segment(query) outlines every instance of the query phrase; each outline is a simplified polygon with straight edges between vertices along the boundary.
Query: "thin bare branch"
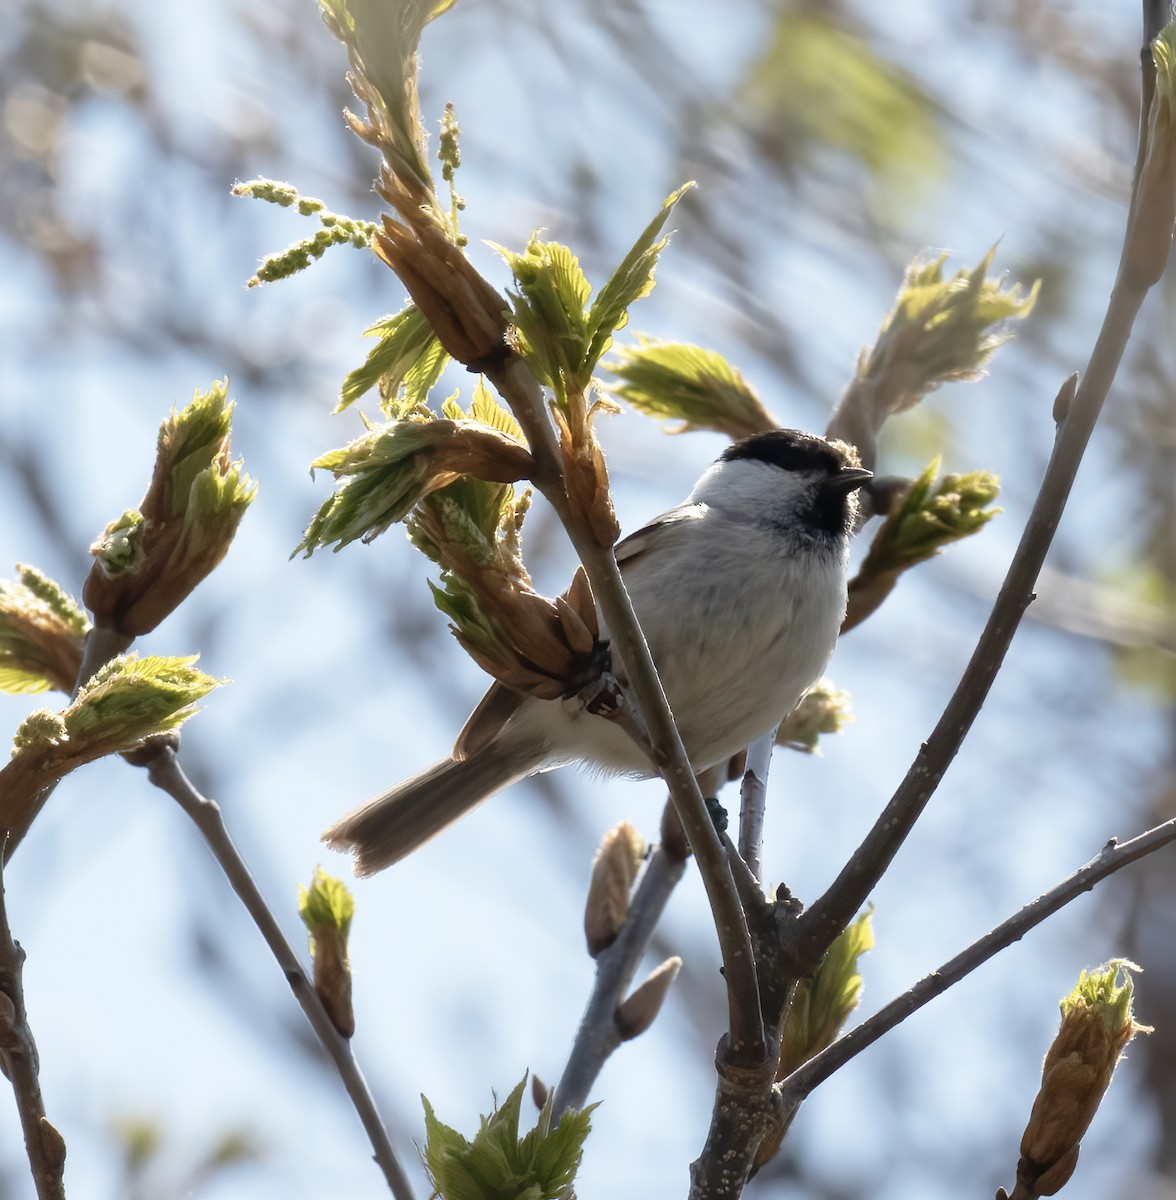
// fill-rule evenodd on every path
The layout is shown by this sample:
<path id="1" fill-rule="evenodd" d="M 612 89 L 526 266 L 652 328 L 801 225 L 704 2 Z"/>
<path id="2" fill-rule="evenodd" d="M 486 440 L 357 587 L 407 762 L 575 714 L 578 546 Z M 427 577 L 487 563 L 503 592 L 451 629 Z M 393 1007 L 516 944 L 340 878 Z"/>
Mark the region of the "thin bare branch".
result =
<path id="1" fill-rule="evenodd" d="M 762 846 L 767 793 L 767 783 L 775 742 L 776 730 L 772 730 L 751 744 L 748 749 L 746 764 L 740 791 L 741 800 L 738 847 L 740 856 L 757 881 L 763 882 Z"/>
<path id="2" fill-rule="evenodd" d="M 186 777 L 171 746 L 161 745 L 145 762 L 151 782 L 173 798 L 197 826 L 229 882 L 253 920 L 285 976 L 312 1029 L 334 1063 L 372 1145 L 374 1155 L 396 1200 L 413 1200 L 412 1186 L 394 1151 L 378 1110 L 348 1041 L 337 1032 L 301 962 L 287 940 L 226 829 L 219 805 L 200 794 Z"/>
<path id="3" fill-rule="evenodd" d="M 1033 598 L 1033 588 L 1066 503 L 1083 454 L 1113 380 L 1146 290 L 1120 280 L 1113 290 L 1104 323 L 1070 413 L 1062 425 L 1036 501 L 987 624 L 953 697 L 894 795 L 868 835 L 829 889 L 798 921 L 798 947 L 814 963 L 866 901 L 939 784 L 986 699 L 1024 613 Z"/>
<path id="4" fill-rule="evenodd" d="M 22 976 L 25 953 L 12 937 L 6 911 L 3 880 L 0 876 L 0 1061 L 13 1088 L 25 1141 L 26 1150 L 38 1200 L 65 1200 L 64 1181 L 65 1144 L 61 1135 L 47 1119 L 40 1087 L 38 1058 L 24 1003 Z"/>
<path id="5" fill-rule="evenodd" d="M 778 1086 L 786 1108 L 796 1108 L 813 1089 L 892 1028 L 1048 918 L 1113 873 L 1176 841 L 1176 819 L 1172 819 L 1121 844 L 1112 839 L 1098 855 L 1061 883 L 1038 897 L 851 1031 L 784 1079 Z"/>
<path id="6" fill-rule="evenodd" d="M 634 891 L 627 917 L 615 941 L 597 957 L 594 984 L 568 1060 L 555 1091 L 553 1121 L 567 1110 L 583 1108 L 606 1060 L 623 1040 L 615 1016 L 671 895 L 684 873 L 685 860 L 670 853 L 663 844 L 652 851 Z"/>
<path id="7" fill-rule="evenodd" d="M 514 357 L 501 365 L 490 365 L 485 373 L 508 403 L 527 434 L 538 468 L 533 481 L 553 506 L 564 525 L 587 574 L 616 649 L 627 667 L 634 696 L 652 743 L 654 764 L 665 782 L 698 863 L 714 917 L 728 993 L 729 1034 L 719 1052 L 745 1064 L 764 1064 L 766 1051 L 756 969 L 747 923 L 724 848 L 714 829 L 611 548 L 601 546 L 590 530 L 582 528 L 569 507 L 560 480 L 559 459 L 540 387 L 523 362 Z"/>

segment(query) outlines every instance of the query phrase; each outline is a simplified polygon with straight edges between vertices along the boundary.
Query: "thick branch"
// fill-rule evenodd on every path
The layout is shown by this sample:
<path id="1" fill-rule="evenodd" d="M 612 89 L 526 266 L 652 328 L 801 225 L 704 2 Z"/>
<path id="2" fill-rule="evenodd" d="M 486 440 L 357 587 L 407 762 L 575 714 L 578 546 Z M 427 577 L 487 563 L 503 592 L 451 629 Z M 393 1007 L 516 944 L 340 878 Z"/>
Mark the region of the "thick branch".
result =
<path id="1" fill-rule="evenodd" d="M 1106 316 L 1082 382 L 1059 432 L 1039 493 L 991 615 L 969 663 L 945 711 L 882 815 L 830 888 L 798 921 L 798 951 L 806 961 L 816 962 L 865 901 L 892 860 L 940 782 L 985 701 L 1026 608 L 1033 600 L 1033 587 L 1056 530 L 1084 452 L 1116 372 L 1146 289 L 1120 279 L 1113 289 Z"/>
<path id="2" fill-rule="evenodd" d="M 615 1016 L 669 899 L 685 870 L 685 860 L 669 853 L 664 845 L 659 845 L 652 853 L 637 885 L 623 926 L 615 941 L 598 956 L 594 984 L 567 1063 L 555 1092 L 553 1119 L 557 1120 L 565 1110 L 583 1108 L 604 1063 L 623 1040 L 615 1020 Z"/>
<path id="3" fill-rule="evenodd" d="M 24 1136 L 27 1154 L 38 1200 L 65 1200 L 63 1180 L 65 1145 L 60 1133 L 47 1120 L 39 1084 L 37 1051 L 27 1020 L 23 994 L 22 972 L 25 955 L 22 949 L 13 939 L 7 919 L 3 881 L 0 877 L 0 1006 L 0 1060 L 12 1085 Z"/>
<path id="4" fill-rule="evenodd" d="M 697 861 L 715 921 L 727 986 L 730 1034 L 725 1052 L 744 1064 L 763 1064 L 766 1056 L 756 970 L 746 921 L 726 855 L 709 816 L 611 548 L 602 547 L 570 510 L 562 486 L 551 485 L 559 478 L 558 453 L 544 408 L 541 389 L 523 362 L 514 357 L 502 366 L 488 368 L 487 375 L 511 406 L 527 434 L 540 469 L 533 481 L 548 499 L 565 526 L 590 581 L 615 649 L 627 668 L 634 697 L 652 741 L 654 765 L 663 778 Z"/>
<path id="5" fill-rule="evenodd" d="M 819 1084 L 895 1026 L 1005 948 L 1014 943 L 1047 918 L 1115 872 L 1176 841 L 1176 818 L 1123 843 L 1109 842 L 1098 855 L 1053 889 L 1043 894 L 851 1031 L 792 1073 L 779 1084 L 786 1109 L 795 1108 Z"/>
<path id="6" fill-rule="evenodd" d="M 396 1200 L 414 1200 L 408 1177 L 397 1158 L 365 1080 L 353 1055 L 350 1043 L 337 1032 L 303 967 L 284 935 L 228 833 L 218 804 L 202 796 L 185 776 L 171 747 L 162 744 L 146 763 L 150 780 L 174 799 L 199 828 L 218 863 L 265 940 L 320 1042 L 334 1063 L 373 1147 L 374 1157 L 380 1167 Z"/>

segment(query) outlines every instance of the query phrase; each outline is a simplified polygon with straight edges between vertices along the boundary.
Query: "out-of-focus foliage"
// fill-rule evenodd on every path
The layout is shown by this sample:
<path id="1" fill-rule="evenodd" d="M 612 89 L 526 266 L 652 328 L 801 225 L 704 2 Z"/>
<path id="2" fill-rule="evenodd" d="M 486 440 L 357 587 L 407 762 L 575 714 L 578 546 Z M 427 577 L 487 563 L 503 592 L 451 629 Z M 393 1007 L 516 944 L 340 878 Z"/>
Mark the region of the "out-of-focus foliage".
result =
<path id="1" fill-rule="evenodd" d="M 1014 277 L 1044 280 L 1039 304 L 974 427 L 937 411 L 900 419 L 932 421 L 949 470 L 980 463 L 1002 472 L 1007 535 L 1019 523 L 1050 438 L 1047 406 L 1059 380 L 1082 365 L 1115 263 L 1137 119 L 1137 12 L 1133 4 L 1060 5 L 1044 0 L 922 7 L 917 29 L 904 12 L 854 2 L 658 6 L 497 0 L 462 4 L 425 33 L 423 111 L 431 128 L 452 93 L 464 124 L 466 232 L 521 246 L 531 228 L 573 248 L 589 279 L 605 279 L 650 207 L 685 178 L 700 184 L 676 213 L 673 264 L 635 329 L 713 347 L 748 371 L 781 421 L 818 428 L 890 301 L 905 262 L 926 245 L 975 256 L 1003 232 Z M 44 567 L 76 593 L 89 540 L 110 514 L 89 511 L 84 471 L 71 472 L 57 419 L 92 380 L 151 370 L 154 394 L 175 395 L 191 380 L 228 372 L 241 399 L 251 470 L 267 479 L 266 504 L 288 547 L 315 501 L 281 494 L 291 473 L 286 441 L 367 349 L 353 344 L 320 375 L 334 323 L 360 326 L 403 303 L 387 274 L 358 265 L 341 297 L 241 287 L 264 251 L 304 235 L 294 215 L 229 201 L 231 184 L 264 173 L 297 180 L 339 210 L 374 220 L 374 154 L 344 132 L 340 51 L 302 0 L 211 7 L 17 0 L 0 29 L 0 273 L 6 334 L 0 388 L 0 551 Z M 1097 837 L 1173 813 L 1176 755 L 1171 734 L 1148 741 L 1153 758 L 1107 733 L 1119 697 L 1103 646 L 1113 646 L 1127 681 L 1143 680 L 1130 720 L 1174 714 L 1171 686 L 1155 688 L 1156 663 L 1171 662 L 1171 598 L 1176 592 L 1176 497 L 1173 493 L 1176 289 L 1171 276 L 1142 319 L 1082 486 L 1098 498 L 1062 523 L 1054 568 L 1030 613 L 1056 632 L 1034 644 L 1031 696 L 1022 710 L 1033 747 L 1008 739 L 994 768 L 1030 788 L 1050 750 L 1072 759 L 1087 791 L 1066 797 L 1068 820 L 1113 806 Z M 362 659 L 388 654 L 389 678 L 426 664 L 444 635 L 418 577 L 398 579 L 376 552 L 347 578 Z M 927 1153 L 897 1106 L 873 1103 L 876 1160 L 841 1191 L 911 1190 L 910 1163 L 944 1180 L 977 1179 L 977 1154 L 990 1148 L 991 1123 Z M 1146 966 L 1152 1012 L 1176 1010 L 1176 974 L 1145 961 L 1149 945 L 1168 955 L 1173 872 L 1158 861 L 1140 886 L 1124 876 L 1112 913 L 1087 923 L 1126 931 Z M 252 954 L 206 932 L 224 925 L 214 900 L 187 896 L 205 907 L 195 945 L 221 999 L 290 1046 L 302 1045 L 259 999 Z M 1147 1067 L 1137 1106 L 1153 1102 L 1158 1165 L 1176 1173 L 1176 1036 L 1160 1029 L 1131 1055 Z M 657 1023 L 694 1040 L 678 1054 L 708 1061 L 713 1047 L 705 944 L 671 927 L 687 965 L 674 988 L 681 1021 Z M 912 649 L 898 610 L 870 660 L 898 708 L 946 683 Z M 927 570 L 953 590 L 924 594 L 917 631 L 931 639 L 944 615 L 975 616 L 970 593 L 989 589 L 991 574 L 951 573 L 964 551 Z M 350 379 L 395 404 L 417 395 L 379 329 L 376 355 Z M 825 1196 L 799 1126 L 771 1167 L 813 1197 Z M 961 895 L 1001 867 L 951 840 L 941 854 Z M 588 804 L 557 811 L 572 844 L 600 838 Z M 229 622 L 200 589 L 189 603 L 212 641 Z M 1014 1143 L 1017 1119 L 994 1099 L 985 1113 Z M 1004 405 L 1005 390 L 1042 397 L 1014 415 Z M 860 707 L 847 746 L 879 719 Z M 875 777 L 855 789 L 862 804 L 878 800 Z M 426 686 L 414 669 L 405 683 L 416 702 Z M 1061 952 L 1043 931 L 1041 962 Z M 403 637 L 391 654 L 383 630 Z M 952 656 L 966 636 L 953 626 Z"/>

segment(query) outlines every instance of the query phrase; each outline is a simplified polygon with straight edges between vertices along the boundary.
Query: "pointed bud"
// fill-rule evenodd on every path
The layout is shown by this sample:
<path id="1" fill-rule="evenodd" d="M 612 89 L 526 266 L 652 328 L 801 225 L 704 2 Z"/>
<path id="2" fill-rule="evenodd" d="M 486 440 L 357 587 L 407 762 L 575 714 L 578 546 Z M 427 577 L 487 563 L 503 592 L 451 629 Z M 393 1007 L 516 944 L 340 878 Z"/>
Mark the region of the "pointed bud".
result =
<path id="1" fill-rule="evenodd" d="M 532 1072 L 531 1077 L 531 1091 L 532 1099 L 537 1109 L 542 1110 L 547 1103 L 550 1094 L 550 1090 L 546 1084 L 542 1081 L 538 1075 Z"/>
<path id="2" fill-rule="evenodd" d="M 12 693 L 34 693 L 52 689 L 71 694 L 81 663 L 84 640 L 90 624 L 80 607 L 55 583 L 33 568 L 17 564 L 18 581 L 0 581 L 0 690 Z"/>
<path id="3" fill-rule="evenodd" d="M 1176 216 L 1176 20 L 1163 28 L 1150 47 L 1154 71 L 1154 81 L 1148 111 L 1145 115 L 1146 134 L 1138 171 L 1122 261 L 1122 272 L 1146 289 L 1155 284 L 1163 274 L 1168 259 Z"/>
<path id="4" fill-rule="evenodd" d="M 1084 970 L 1075 988 L 1061 1003 L 1062 1020 L 1057 1034 L 1044 1060 L 1041 1085 L 1021 1142 L 1021 1156 L 1017 1169 L 1018 1192 L 1025 1197 L 1051 1196 L 1065 1184 L 1077 1163 L 1080 1142 L 1101 1103 L 1123 1049 L 1136 1033 L 1151 1032 L 1134 1021 L 1132 972 L 1141 968 L 1119 958 L 1089 974 Z"/>
<path id="5" fill-rule="evenodd" d="M 795 985 L 785 1012 L 777 1079 L 783 1079 L 833 1042 L 860 1001 L 863 984 L 857 965 L 860 957 L 874 947 L 871 907 L 840 934 L 813 973 Z M 776 1156 L 795 1112 L 781 1118 L 763 1137 L 756 1151 L 755 1171 L 759 1170 Z"/>
<path id="6" fill-rule="evenodd" d="M 639 833 L 629 822 L 623 821 L 606 833 L 594 858 L 585 910 L 584 926 L 589 955 L 595 958 L 612 943 L 623 926 L 628 912 L 630 892 L 645 853 L 645 845 Z"/>
<path id="7" fill-rule="evenodd" d="M 682 959 L 675 956 L 666 960 L 655 969 L 640 986 L 631 993 L 618 1007 L 614 1016 L 614 1021 L 622 1041 L 629 1041 L 639 1036 L 651 1026 L 660 1011 L 667 994 L 682 966 Z"/>
<path id="8" fill-rule="evenodd" d="M 309 889 L 300 885 L 298 911 L 309 932 L 310 949 L 314 966 L 314 980 L 316 991 L 337 1031 L 345 1038 L 350 1038 L 356 1029 L 352 1001 L 352 981 L 348 950 L 348 936 L 354 913 L 354 900 L 343 881 L 328 875 L 318 866 Z"/>
<path id="9" fill-rule="evenodd" d="M 59 714 L 43 710 L 29 715 L 17 732 L 13 756 L 0 773 L 0 830 L 8 830 L 10 851 L 22 838 L 54 783 L 72 770 L 95 759 L 134 748 L 142 739 L 176 728 L 194 714 L 196 702 L 221 683 L 194 668 L 195 656 L 184 658 L 142 657 L 131 654 L 116 658 L 99 669 L 79 691 L 73 702 Z"/>
<path id="10" fill-rule="evenodd" d="M 227 381 L 221 381 L 205 393 L 197 392 L 191 404 L 161 424 L 155 470 L 139 510 L 131 510 L 110 524 L 90 549 L 95 559 L 82 595 L 97 625 L 133 638 L 154 629 L 224 558 L 245 510 L 256 496 L 256 486 L 228 456 L 232 404 L 226 402 Z"/>

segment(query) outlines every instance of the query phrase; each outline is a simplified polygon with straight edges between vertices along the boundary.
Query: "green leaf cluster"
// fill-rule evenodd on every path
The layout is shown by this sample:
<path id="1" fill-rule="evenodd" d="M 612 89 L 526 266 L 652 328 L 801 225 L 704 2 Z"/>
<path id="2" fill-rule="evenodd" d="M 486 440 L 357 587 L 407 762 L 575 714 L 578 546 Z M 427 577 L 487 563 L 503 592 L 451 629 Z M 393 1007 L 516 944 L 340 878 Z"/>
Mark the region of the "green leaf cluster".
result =
<path id="1" fill-rule="evenodd" d="M 498 578 L 503 594 L 513 585 L 530 586 L 530 577 L 522 561 L 520 542 L 521 528 L 532 498 L 530 488 L 518 494 L 512 486 L 465 476 L 425 498 L 419 510 L 409 516 L 405 525 L 412 544 L 441 567 L 441 587 L 429 582 L 435 605 L 476 648 L 493 657 L 502 642 L 497 622 L 482 610 L 477 591 L 463 575 L 468 565 Z M 454 396 L 446 399 L 443 414 L 455 420 L 472 420 L 522 441 L 523 431 L 511 413 L 496 402 L 491 392 L 481 382 L 473 395 L 469 413 L 463 411 Z"/>
<path id="2" fill-rule="evenodd" d="M 82 741 L 94 735 L 111 736 L 129 743 L 152 734 L 177 728 L 195 713 L 197 702 L 224 682 L 211 677 L 193 667 L 199 656 L 172 657 L 154 656 L 139 657 L 132 653 L 115 658 L 98 670 L 80 690 L 74 702 L 63 714 L 66 730 L 71 740 Z"/>
<path id="3" fill-rule="evenodd" d="M 140 656 L 130 653 L 109 661 L 81 688 L 73 702 L 59 714 L 46 709 L 32 713 L 19 727 L 14 742 L 17 752 L 52 752 L 46 782 L 99 757 L 127 750 L 144 738 L 177 728 L 196 712 L 196 703 L 221 683 L 192 666 L 199 656 L 181 657 Z"/>
<path id="4" fill-rule="evenodd" d="M 160 426 L 156 462 L 146 494 L 137 510 L 129 510 L 107 527 L 90 548 L 95 560 L 82 595 L 97 624 L 133 637 L 152 630 L 218 565 L 228 550 L 242 518 L 257 493 L 257 486 L 229 454 L 232 403 L 227 401 L 228 380 L 215 382 L 207 393 L 196 391 L 193 401 L 179 412 L 174 411 Z"/>
<path id="5" fill-rule="evenodd" d="M 871 907 L 837 937 L 813 974 L 798 983 L 790 999 L 784 1022 L 780 1078 L 794 1070 L 833 1042 L 860 1000 L 863 984 L 858 968 L 859 958 L 875 946 Z"/>
<path id="6" fill-rule="evenodd" d="M 345 482 L 319 508 L 294 553 L 304 552 L 308 556 L 317 548 L 333 545 L 336 551 L 356 540 L 370 541 L 406 516 L 427 490 L 428 478 L 422 475 L 416 455 L 432 443 L 428 422 L 407 419 L 373 427 L 349 445 L 324 454 L 312 463 L 312 469 L 325 468 Z"/>
<path id="7" fill-rule="evenodd" d="M 1076 985 L 1069 994 L 1060 1001 L 1060 1009 L 1063 1019 L 1076 1009 L 1085 1009 L 1090 1015 L 1100 1018 L 1110 1036 L 1134 1023 L 1133 1012 L 1134 985 L 1131 973 L 1142 971 L 1140 967 L 1126 959 L 1115 959 L 1092 971 L 1083 970 Z"/>
<path id="8" fill-rule="evenodd" d="M 657 216 L 650 222 L 616 270 L 589 305 L 591 289 L 576 257 L 566 246 L 533 238 L 521 254 L 496 246 L 513 273 L 517 289 L 511 292 L 512 319 L 521 351 L 541 382 L 551 389 L 561 407 L 567 408 L 569 395 L 584 395 L 597 364 L 611 344 L 613 334 L 627 322 L 628 307 L 653 290 L 653 270 L 669 235 L 662 233 L 673 209 L 692 184 L 687 184 L 668 197 Z"/>
<path id="9" fill-rule="evenodd" d="M 673 432 L 701 429 L 716 430 L 737 438 L 777 427 L 779 422 L 770 414 L 740 372 L 719 354 L 692 344 L 661 342 L 639 337 L 636 347 L 623 347 L 603 366 L 621 381 L 608 387 L 610 392 L 647 416 L 681 422 Z"/>
<path id="10" fill-rule="evenodd" d="M 999 492 L 999 479 L 987 471 L 977 471 L 962 475 L 949 474 L 937 480 L 940 459 L 936 458 L 929 464 L 887 516 L 876 534 L 859 576 L 880 575 L 904 570 L 937 554 L 947 545 L 977 532 L 1001 510 L 991 506 Z"/>
<path id="11" fill-rule="evenodd" d="M 427 408 L 415 406 L 401 418 L 373 428 L 347 446 L 322 455 L 311 467 L 328 469 L 345 483 L 322 504 L 295 553 L 333 544 L 337 550 L 357 539 L 369 541 L 409 515 L 413 507 L 432 493 L 464 480 L 465 484 L 454 496 L 471 499 L 477 509 L 504 502 L 500 483 L 481 483 L 485 480 L 519 479 L 526 475 L 531 465 L 519 425 L 480 384 L 468 416 L 452 397 L 444 403 L 442 419 L 435 419 Z"/>
<path id="12" fill-rule="evenodd" d="M 428 23 L 452 7 L 456 0 L 338 0 L 320 0 L 320 7 L 332 32 L 348 47 L 352 65 L 353 87 L 368 107 L 374 133 L 391 170 L 398 176 L 406 172 L 415 177 L 422 190 L 433 191 L 421 122 L 416 81 L 416 56 L 421 34 Z"/>
<path id="13" fill-rule="evenodd" d="M 480 1130 L 471 1141 L 441 1122 L 427 1099 L 422 1096 L 427 1134 L 423 1157 L 435 1195 L 446 1200 L 565 1200 L 569 1197 L 589 1129 L 592 1108 L 565 1112 L 553 1128 L 551 1094 L 532 1130 L 519 1137 L 520 1114 L 526 1076 L 489 1117 L 482 1117 Z"/>
<path id="14" fill-rule="evenodd" d="M 33 694 L 54 688 L 69 693 L 80 664 L 83 641 L 91 625 L 82 608 L 57 584 L 31 566 L 16 564 L 17 580 L 0 580 L 0 691 L 16 694 Z"/>
<path id="15" fill-rule="evenodd" d="M 314 935 L 324 928 L 334 930 L 345 938 L 349 932 L 355 909 L 354 898 L 342 880 L 329 875 L 319 866 L 316 870 L 309 888 L 299 884 L 298 912 L 309 932 Z"/>
<path id="16" fill-rule="evenodd" d="M 439 378 L 449 358 L 425 317 L 415 305 L 409 304 L 400 313 L 382 318 L 365 331 L 366 336 L 380 339 L 362 366 L 351 372 L 345 379 L 336 412 L 344 410 L 372 388 L 378 385 L 382 409 L 389 419 L 404 419 L 414 416 L 429 416 L 426 407 L 428 394 Z"/>
<path id="17" fill-rule="evenodd" d="M 819 739 L 825 735 L 838 734 L 853 718 L 849 693 L 839 690 L 827 679 L 821 679 L 812 687 L 777 729 L 775 744 L 804 753 L 817 754 Z"/>
<path id="18" fill-rule="evenodd" d="M 945 382 L 978 379 L 995 350 L 1010 338 L 1008 322 L 1027 316 L 1036 303 L 1040 280 L 1022 297 L 1019 283 L 1003 289 L 1001 280 L 986 277 L 995 253 L 995 245 L 973 271 L 962 269 L 948 280 L 943 275 L 946 253 L 929 262 L 915 261 L 907 270 L 893 309 L 885 319 L 873 348 L 860 357 L 857 375 L 876 389 L 882 417 L 904 411 Z"/>

